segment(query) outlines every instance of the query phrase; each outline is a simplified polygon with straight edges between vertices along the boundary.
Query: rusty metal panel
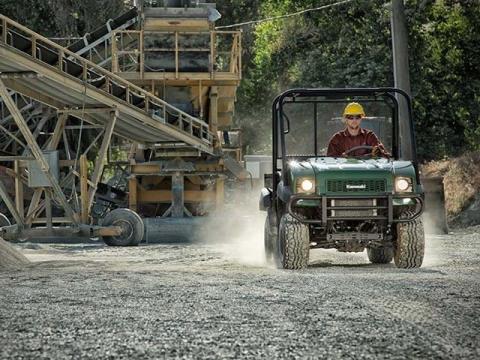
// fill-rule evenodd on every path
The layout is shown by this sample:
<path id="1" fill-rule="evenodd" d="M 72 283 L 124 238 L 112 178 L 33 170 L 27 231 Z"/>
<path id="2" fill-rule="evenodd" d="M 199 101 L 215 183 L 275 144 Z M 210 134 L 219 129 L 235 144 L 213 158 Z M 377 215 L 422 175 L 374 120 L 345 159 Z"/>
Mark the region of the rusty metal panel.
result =
<path id="1" fill-rule="evenodd" d="M 28 182 L 28 186 L 31 188 L 48 187 L 52 187 L 52 185 L 49 181 L 37 160 L 29 160 L 28 163 L 28 169 L 29 173 Z M 58 182 L 59 176 L 59 153 L 56 149 L 52 151 L 43 151 L 43 155 L 44 155 L 50 168 L 50 172 Z"/>

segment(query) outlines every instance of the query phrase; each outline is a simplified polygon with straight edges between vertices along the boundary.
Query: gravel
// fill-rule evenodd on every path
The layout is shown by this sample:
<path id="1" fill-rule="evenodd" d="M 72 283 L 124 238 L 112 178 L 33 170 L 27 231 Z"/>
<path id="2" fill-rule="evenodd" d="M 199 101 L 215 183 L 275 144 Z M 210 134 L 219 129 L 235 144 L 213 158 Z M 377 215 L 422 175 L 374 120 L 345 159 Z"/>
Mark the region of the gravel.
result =
<path id="1" fill-rule="evenodd" d="M 473 228 L 442 236 L 428 236 L 427 257 L 422 268 L 415 270 L 399 270 L 392 265 L 370 265 L 365 253 L 353 254 L 316 250 L 311 253 L 310 268 L 302 271 L 277 270 L 262 263 L 263 245 L 259 237 L 249 234 L 225 243 L 201 243 L 139 246 L 134 248 L 112 248 L 97 244 L 21 244 L 21 250 L 33 263 L 21 270 L 10 269 L 0 273 L 0 358 L 112 359 L 181 358 L 251 358 L 439 359 L 480 359 L 480 229 Z"/>

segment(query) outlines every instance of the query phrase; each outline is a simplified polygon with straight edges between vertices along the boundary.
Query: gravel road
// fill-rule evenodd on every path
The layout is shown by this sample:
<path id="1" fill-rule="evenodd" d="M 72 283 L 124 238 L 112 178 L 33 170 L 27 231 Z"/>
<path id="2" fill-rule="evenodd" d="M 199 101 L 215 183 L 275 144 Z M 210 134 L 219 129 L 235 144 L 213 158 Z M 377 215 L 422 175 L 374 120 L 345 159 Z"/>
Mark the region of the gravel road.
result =
<path id="1" fill-rule="evenodd" d="M 397 269 L 392 265 L 370 265 L 365 254 L 349 254 L 317 250 L 312 252 L 311 265 L 307 270 L 294 272 L 274 269 L 262 263 L 263 251 L 260 236 L 244 231 L 241 237 L 222 244 L 212 243 L 145 245 L 134 248 L 110 248 L 97 243 L 71 245 L 21 244 L 22 251 L 33 263 L 25 269 L 0 272 L 0 358 L 112 358 L 278 358 L 413 359 L 480 359 L 480 226 L 443 236 L 428 236 L 427 260 L 421 269 L 410 271 Z"/>

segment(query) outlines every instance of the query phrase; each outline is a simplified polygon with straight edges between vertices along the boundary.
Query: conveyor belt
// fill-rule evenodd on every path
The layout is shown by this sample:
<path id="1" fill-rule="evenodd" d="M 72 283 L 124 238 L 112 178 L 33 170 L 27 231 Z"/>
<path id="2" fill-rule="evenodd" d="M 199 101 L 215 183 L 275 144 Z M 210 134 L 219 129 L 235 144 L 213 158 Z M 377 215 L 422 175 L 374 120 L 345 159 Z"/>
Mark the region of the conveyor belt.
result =
<path id="1" fill-rule="evenodd" d="M 0 75 L 6 86 L 13 90 L 58 109 L 76 109 L 86 121 L 94 124 L 105 125 L 111 120 L 108 112 L 97 110 L 108 108 L 117 110 L 118 114 L 114 134 L 148 146 L 161 142 L 181 142 L 207 153 L 213 153 L 212 143 L 213 135 L 204 121 L 195 118 L 116 75 L 49 40 L 0 14 Z"/>
<path id="2" fill-rule="evenodd" d="M 133 26 L 136 22 L 138 17 L 138 13 L 136 8 L 132 8 L 132 9 L 125 13 L 114 19 L 110 19 L 106 24 L 96 29 L 92 32 L 87 34 L 79 40 L 75 42 L 68 47 L 69 50 L 76 53 L 76 54 L 81 55 L 88 51 L 91 48 L 96 46 L 112 36 L 114 30 L 127 29 Z"/>

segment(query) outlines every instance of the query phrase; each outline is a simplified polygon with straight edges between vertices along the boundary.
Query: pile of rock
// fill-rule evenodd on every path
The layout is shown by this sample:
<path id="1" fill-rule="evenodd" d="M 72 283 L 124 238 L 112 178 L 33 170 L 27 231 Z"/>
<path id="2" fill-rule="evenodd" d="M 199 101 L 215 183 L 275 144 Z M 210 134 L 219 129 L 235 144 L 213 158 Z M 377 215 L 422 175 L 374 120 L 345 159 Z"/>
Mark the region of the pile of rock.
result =
<path id="1" fill-rule="evenodd" d="M 5 270 L 22 268 L 30 262 L 22 253 L 9 243 L 0 238 L 0 271 Z"/>

